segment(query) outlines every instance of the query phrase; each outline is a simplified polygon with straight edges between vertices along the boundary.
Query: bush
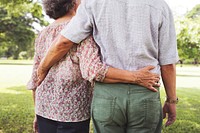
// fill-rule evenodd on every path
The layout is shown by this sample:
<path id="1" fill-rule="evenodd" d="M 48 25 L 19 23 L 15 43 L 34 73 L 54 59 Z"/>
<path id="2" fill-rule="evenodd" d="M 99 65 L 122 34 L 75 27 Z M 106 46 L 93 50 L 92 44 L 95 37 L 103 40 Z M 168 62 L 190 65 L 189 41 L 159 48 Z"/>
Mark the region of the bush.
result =
<path id="1" fill-rule="evenodd" d="M 28 55 L 26 51 L 23 51 L 19 53 L 19 59 L 28 59 Z"/>

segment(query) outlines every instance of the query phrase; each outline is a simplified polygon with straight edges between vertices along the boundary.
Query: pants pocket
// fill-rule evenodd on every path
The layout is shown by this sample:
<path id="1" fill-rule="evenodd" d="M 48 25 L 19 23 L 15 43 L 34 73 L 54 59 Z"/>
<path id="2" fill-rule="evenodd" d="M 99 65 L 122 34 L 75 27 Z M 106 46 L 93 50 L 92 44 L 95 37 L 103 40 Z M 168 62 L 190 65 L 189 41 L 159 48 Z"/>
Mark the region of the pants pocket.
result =
<path id="1" fill-rule="evenodd" d="M 161 113 L 161 103 L 159 99 L 146 99 L 145 102 L 145 125 L 148 127 L 156 128 L 156 127 L 160 121 Z"/>
<path id="2" fill-rule="evenodd" d="M 114 109 L 116 101 L 115 98 L 109 97 L 109 98 L 107 97 L 95 96 L 93 97 L 92 108 L 92 115 L 94 116 L 92 116 L 95 121 L 104 122 L 108 122 L 112 121 L 114 114 Z"/>

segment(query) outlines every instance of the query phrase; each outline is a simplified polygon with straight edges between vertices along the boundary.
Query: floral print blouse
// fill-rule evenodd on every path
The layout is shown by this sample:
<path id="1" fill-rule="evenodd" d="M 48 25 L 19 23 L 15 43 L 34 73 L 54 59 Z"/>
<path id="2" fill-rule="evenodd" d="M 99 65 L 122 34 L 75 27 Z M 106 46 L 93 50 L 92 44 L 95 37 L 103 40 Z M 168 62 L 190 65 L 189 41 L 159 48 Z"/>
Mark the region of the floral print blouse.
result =
<path id="1" fill-rule="evenodd" d="M 93 85 L 93 80 L 101 81 L 103 80 L 108 69 L 105 64 L 101 63 L 99 55 L 99 50 L 94 41 L 92 37 L 89 37 L 80 44 L 74 44 L 70 51 L 56 64 L 50 69 L 46 77 L 42 83 L 37 87 L 37 69 L 39 64 L 41 60 L 44 56 L 53 41 L 58 35 L 63 28 L 69 23 L 67 22 L 57 24 L 53 23 L 44 29 L 38 36 L 35 42 L 35 52 L 33 68 L 32 75 L 30 80 L 27 85 L 27 88 L 31 90 L 36 89 L 35 106 L 35 110 L 36 114 L 41 116 L 45 118 L 51 119 L 56 121 L 67 122 L 76 122 L 85 120 L 90 118 L 90 106 L 92 97 Z"/>

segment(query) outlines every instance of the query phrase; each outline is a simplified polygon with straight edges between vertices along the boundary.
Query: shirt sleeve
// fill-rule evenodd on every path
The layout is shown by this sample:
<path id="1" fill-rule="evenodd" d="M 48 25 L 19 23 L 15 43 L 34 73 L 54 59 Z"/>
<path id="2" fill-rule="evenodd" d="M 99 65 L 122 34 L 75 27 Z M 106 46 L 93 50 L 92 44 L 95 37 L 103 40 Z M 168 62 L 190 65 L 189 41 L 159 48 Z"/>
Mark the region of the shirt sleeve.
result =
<path id="1" fill-rule="evenodd" d="M 34 56 L 33 67 L 31 77 L 27 84 L 27 89 L 29 90 L 33 90 L 37 88 L 37 70 L 41 60 L 38 53 L 39 47 L 38 49 L 39 39 L 39 34 L 35 41 L 35 52 Z"/>
<path id="2" fill-rule="evenodd" d="M 86 6 L 87 0 L 83 0 L 79 6 L 77 10 L 76 14 L 71 20 L 65 28 L 61 31 L 61 35 L 75 43 L 79 43 L 90 35 L 91 35 L 92 29 L 92 16 L 90 11 L 88 7 Z"/>
<path id="3" fill-rule="evenodd" d="M 102 63 L 99 54 L 99 49 L 96 44 L 92 37 L 90 36 L 79 45 L 78 50 L 79 63 L 81 71 L 82 77 L 87 80 L 91 82 L 91 84 L 94 80 L 102 82 L 104 80 L 107 70 L 108 72 L 108 67 L 107 65 Z"/>
<path id="4" fill-rule="evenodd" d="M 160 65 L 164 65 L 177 63 L 178 59 L 179 60 L 177 48 L 176 35 L 175 29 L 173 16 L 171 11 L 168 7 L 167 13 L 163 14 L 162 17 L 162 22 L 159 31 L 159 61 Z"/>

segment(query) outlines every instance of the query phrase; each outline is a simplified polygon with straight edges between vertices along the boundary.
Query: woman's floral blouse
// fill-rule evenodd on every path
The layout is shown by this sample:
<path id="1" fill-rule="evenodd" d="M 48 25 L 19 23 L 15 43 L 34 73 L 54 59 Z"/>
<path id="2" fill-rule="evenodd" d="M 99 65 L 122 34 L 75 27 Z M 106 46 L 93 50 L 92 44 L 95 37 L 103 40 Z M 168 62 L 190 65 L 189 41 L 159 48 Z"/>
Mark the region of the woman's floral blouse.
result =
<path id="1" fill-rule="evenodd" d="M 93 80 L 101 81 L 103 80 L 108 69 L 105 64 L 102 64 L 99 55 L 99 51 L 92 37 L 90 37 L 85 40 L 80 44 L 75 44 L 63 59 L 62 59 L 50 69 L 46 77 L 42 83 L 37 87 L 37 68 L 48 49 L 53 41 L 58 35 L 63 28 L 69 23 L 65 22 L 66 23 L 54 24 L 54 23 L 45 28 L 38 36 L 35 42 L 35 52 L 33 69 L 31 78 L 27 85 L 28 89 L 32 90 L 36 89 L 35 106 L 35 110 L 36 114 L 46 118 L 58 121 L 65 122 L 76 122 L 85 120 L 90 117 L 90 106 L 92 97 L 93 85 Z"/>

